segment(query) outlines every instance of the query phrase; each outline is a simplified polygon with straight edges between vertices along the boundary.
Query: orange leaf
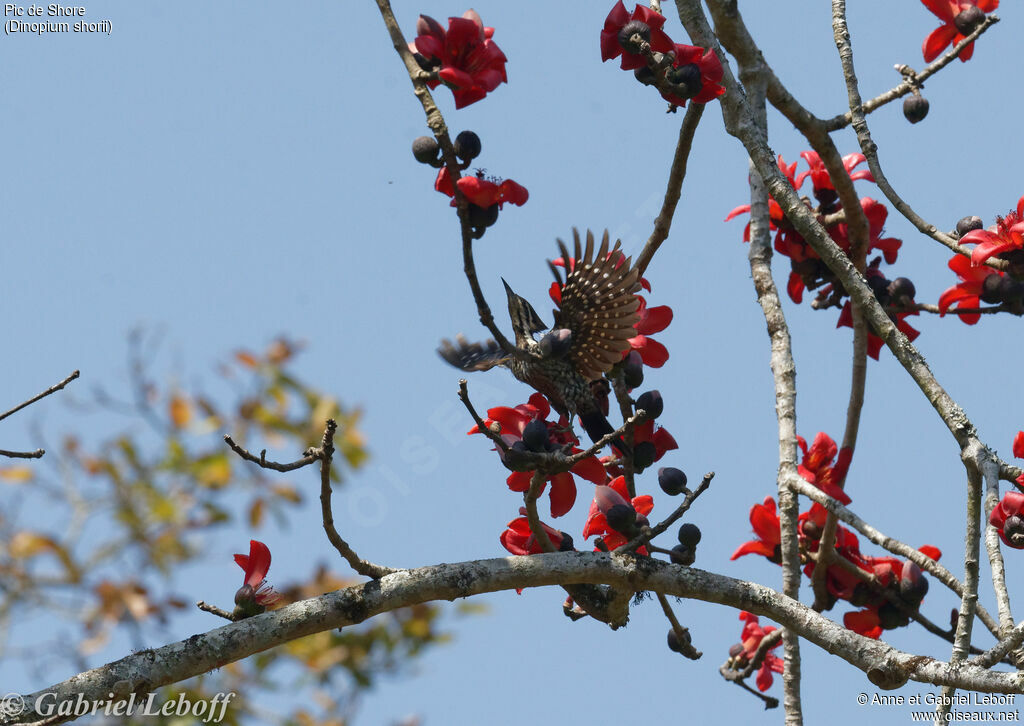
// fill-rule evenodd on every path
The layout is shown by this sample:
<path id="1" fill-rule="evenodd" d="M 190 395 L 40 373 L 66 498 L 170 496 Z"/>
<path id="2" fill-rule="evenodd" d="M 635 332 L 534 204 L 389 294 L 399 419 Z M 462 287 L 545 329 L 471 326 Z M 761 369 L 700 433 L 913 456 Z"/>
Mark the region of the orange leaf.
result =
<path id="1" fill-rule="evenodd" d="M 169 414 L 172 422 L 175 428 L 181 429 L 187 426 L 192 416 L 192 410 L 191 406 L 184 396 L 175 393 L 171 398 L 169 404 Z"/>
<path id="2" fill-rule="evenodd" d="M 244 366 L 251 368 L 257 367 L 259 361 L 252 354 L 246 351 L 239 351 L 235 353 L 235 359 Z"/>

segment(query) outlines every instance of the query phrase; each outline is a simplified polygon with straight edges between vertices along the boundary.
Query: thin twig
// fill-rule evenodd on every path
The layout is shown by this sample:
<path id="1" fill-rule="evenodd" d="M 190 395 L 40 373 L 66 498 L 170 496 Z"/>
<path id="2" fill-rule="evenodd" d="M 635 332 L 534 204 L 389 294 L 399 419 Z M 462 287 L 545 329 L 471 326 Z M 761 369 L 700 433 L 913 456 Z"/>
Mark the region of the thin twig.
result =
<path id="1" fill-rule="evenodd" d="M 397 570 L 361 559 L 335 529 L 331 502 L 332 490 L 330 478 L 332 461 L 334 450 L 333 439 L 338 424 L 332 419 L 328 419 L 321 445 L 314 453 L 321 463 L 321 503 L 323 526 L 329 540 L 338 552 L 349 564 L 358 573 L 376 580 Z"/>
<path id="2" fill-rule="evenodd" d="M 503 350 L 510 353 L 514 351 L 514 347 L 497 327 L 478 280 L 472 250 L 473 232 L 468 215 L 468 202 L 456 184 L 462 174 L 444 118 L 434 101 L 425 81 L 427 76 L 416 62 L 401 31 L 388 0 L 377 0 L 378 7 L 395 49 L 403 61 L 413 85 L 415 94 L 420 101 L 426 116 L 426 120 L 440 145 L 445 163 L 449 173 L 459 216 L 463 253 L 464 271 L 477 307 L 480 320 Z"/>
<path id="3" fill-rule="evenodd" d="M 678 620 L 666 596 L 661 593 L 655 593 L 658 601 L 675 634 L 680 647 L 682 655 L 692 660 L 697 660 L 701 658 L 703 653 L 692 646 L 688 628 L 683 627 Z"/>
<path id="4" fill-rule="evenodd" d="M 533 536 L 545 552 L 554 552 L 558 550 L 554 545 L 541 523 L 537 509 L 537 500 L 546 481 L 545 475 L 538 471 L 532 475 L 530 486 L 524 497 L 524 501 L 527 514 L 527 519 Z"/>
<path id="5" fill-rule="evenodd" d="M 661 210 L 655 221 L 653 230 L 638 258 L 635 265 L 642 277 L 655 253 L 668 236 L 675 210 L 681 195 L 681 188 L 686 172 L 688 158 L 695 133 L 705 108 L 705 104 L 691 103 L 687 109 L 680 127 L 679 135 Z"/>
<path id="6" fill-rule="evenodd" d="M 907 78 L 897 86 L 862 104 L 864 114 L 870 113 L 888 103 L 906 95 L 923 86 L 923 82 L 960 56 L 963 50 L 977 39 L 993 25 L 1000 21 L 996 15 L 988 15 L 982 23 L 959 43 L 925 68 L 919 73 L 911 71 L 905 66 L 896 66 Z M 843 128 L 852 123 L 853 118 L 851 112 L 847 111 L 823 122 L 827 131 L 832 132 Z"/>
<path id="7" fill-rule="evenodd" d="M 296 470 L 309 465 L 317 461 L 319 457 L 311 449 L 301 459 L 288 463 L 280 463 L 266 459 L 266 449 L 263 449 L 258 457 L 236 443 L 230 435 L 224 435 L 224 440 L 231 449 L 242 458 L 258 465 L 263 468 L 275 470 L 281 472 L 287 472 Z"/>
<path id="8" fill-rule="evenodd" d="M 476 411 L 470 400 L 468 392 L 468 384 L 466 379 L 459 379 L 459 398 L 473 419 L 479 431 L 488 437 L 504 454 L 510 450 L 508 445 L 499 434 L 491 430 L 480 417 Z"/>
<path id="9" fill-rule="evenodd" d="M 619 549 L 623 551 L 633 551 L 647 544 L 653 539 L 666 531 L 685 514 L 699 496 L 708 489 L 716 472 L 707 472 L 701 482 L 695 490 L 687 492 L 684 499 L 672 514 L 655 526 L 642 528 L 640 533 Z"/>
<path id="10" fill-rule="evenodd" d="M 208 604 L 203 601 L 198 601 L 196 604 L 197 608 L 205 612 L 207 612 L 235 623 L 236 619 L 230 612 L 216 606 Z"/>
<path id="11" fill-rule="evenodd" d="M 998 533 L 994 527 L 985 526 L 985 541 L 990 567 L 992 581 L 1003 638 L 1007 637 L 1014 627 L 1014 623 L 1008 591 L 1006 585 L 1006 573 Z M 981 473 L 985 481 L 984 520 L 987 523 L 993 510 L 999 503 L 998 464 L 990 459 L 981 464 Z"/>
<path id="12" fill-rule="evenodd" d="M 45 450 L 40 448 L 33 451 L 23 452 L 3 450 L 0 450 L 0 456 L 11 458 L 33 459 L 40 458 L 45 454 Z"/>
<path id="13" fill-rule="evenodd" d="M 80 376 L 80 371 L 76 370 L 59 383 L 52 386 L 41 393 L 0 415 L 0 420 L 4 419 L 24 408 L 56 392 L 61 390 L 72 381 L 76 379 Z"/>

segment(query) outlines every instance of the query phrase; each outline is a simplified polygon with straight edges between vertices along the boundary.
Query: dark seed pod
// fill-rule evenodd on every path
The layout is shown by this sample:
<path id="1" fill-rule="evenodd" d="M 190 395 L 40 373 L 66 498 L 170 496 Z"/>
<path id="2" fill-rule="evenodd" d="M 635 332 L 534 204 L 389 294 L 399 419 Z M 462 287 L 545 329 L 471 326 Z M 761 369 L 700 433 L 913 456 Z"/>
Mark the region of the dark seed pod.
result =
<path id="1" fill-rule="evenodd" d="M 686 490 L 687 478 L 684 472 L 677 468 L 673 467 L 664 467 L 659 469 L 658 474 L 658 480 L 660 488 L 669 496 L 676 496 Z"/>
<path id="2" fill-rule="evenodd" d="M 899 585 L 900 596 L 908 605 L 915 606 L 919 605 L 928 591 L 929 587 L 929 582 L 920 572 L 919 567 L 915 576 L 907 577 L 906 574 L 901 579 Z M 909 563 L 903 567 L 906 568 L 912 563 Z"/>
<path id="3" fill-rule="evenodd" d="M 954 17 L 953 22 L 958 31 L 963 35 L 968 35 L 974 31 L 980 23 L 984 21 L 985 17 L 985 12 L 975 5 L 970 5 Z"/>
<path id="4" fill-rule="evenodd" d="M 881 627 L 887 630 L 905 626 L 909 624 L 909 616 L 900 611 L 900 609 L 892 603 L 887 601 L 880 606 L 878 610 L 879 619 Z"/>
<path id="5" fill-rule="evenodd" d="M 659 391 L 655 390 L 651 390 L 642 394 L 636 401 L 636 409 L 641 409 L 647 412 L 649 418 L 656 419 L 662 414 L 664 407 L 663 399 Z"/>
<path id="6" fill-rule="evenodd" d="M 666 81 L 675 87 L 676 94 L 683 98 L 691 98 L 700 93 L 703 83 L 699 67 L 692 63 L 681 66 L 669 68 L 666 72 L 665 77 Z"/>
<path id="7" fill-rule="evenodd" d="M 535 419 L 526 424 L 523 430 L 522 441 L 529 450 L 536 452 L 546 452 L 548 449 L 549 436 L 547 424 L 539 419 Z"/>
<path id="8" fill-rule="evenodd" d="M 480 155 L 482 148 L 480 137 L 475 132 L 468 130 L 464 130 L 457 135 L 454 141 L 454 149 L 457 156 L 464 161 L 468 162 Z"/>
<path id="9" fill-rule="evenodd" d="M 912 302 L 916 293 L 916 289 L 913 283 L 909 278 L 903 277 L 898 277 L 890 282 L 888 286 L 888 292 L 892 300 L 899 304 L 908 304 Z"/>
<path id="10" fill-rule="evenodd" d="M 634 70 L 634 76 L 639 82 L 645 85 L 654 85 L 656 82 L 656 77 L 653 71 L 648 66 L 643 66 Z"/>
<path id="11" fill-rule="evenodd" d="M 615 531 L 628 537 L 636 528 L 636 520 L 637 514 L 635 510 L 630 506 L 622 504 L 615 504 L 604 514 L 609 527 Z"/>
<path id="12" fill-rule="evenodd" d="M 623 367 L 624 382 L 627 388 L 632 389 L 642 385 L 644 377 L 642 358 L 639 353 L 632 350 L 625 360 Z"/>
<path id="13" fill-rule="evenodd" d="M 996 273 L 991 273 L 984 279 L 982 289 L 981 300 L 989 304 L 995 304 L 1003 301 L 1000 288 L 1003 276 Z"/>
<path id="14" fill-rule="evenodd" d="M 437 141 L 434 137 L 426 136 L 420 136 L 413 140 L 412 148 L 413 154 L 417 161 L 422 163 L 429 164 L 438 160 L 440 152 L 440 148 Z"/>
<path id="15" fill-rule="evenodd" d="M 639 471 L 652 465 L 656 459 L 657 453 L 655 445 L 652 442 L 646 441 L 638 443 L 634 446 L 633 457 L 633 463 L 636 470 Z"/>
<path id="16" fill-rule="evenodd" d="M 562 538 L 559 547 L 559 551 L 564 552 L 570 551 L 574 550 L 574 544 L 571 535 L 565 532 L 560 532 Z"/>
<path id="17" fill-rule="evenodd" d="M 691 550 L 695 550 L 697 545 L 701 539 L 701 532 L 698 526 L 692 523 L 685 523 L 680 526 L 678 533 L 678 539 L 680 543 L 688 546 Z"/>
<path id="18" fill-rule="evenodd" d="M 1012 546 L 1019 549 L 1024 548 L 1024 519 L 1017 515 L 1009 516 L 1004 524 L 1003 532 L 1006 539 Z"/>
<path id="19" fill-rule="evenodd" d="M 1000 298 L 1003 302 L 1011 303 L 1015 300 L 1020 298 L 1022 292 L 1021 283 L 1008 276 L 1001 276 L 998 289 Z"/>
<path id="20" fill-rule="evenodd" d="M 737 658 L 745 652 L 745 649 L 742 643 L 738 643 L 731 646 L 729 650 L 729 655 L 733 658 Z"/>
<path id="21" fill-rule="evenodd" d="M 638 54 L 641 50 L 641 45 L 634 40 L 633 36 L 638 36 L 644 41 L 649 42 L 651 37 L 650 28 L 648 25 L 638 20 L 632 20 L 624 25 L 619 31 L 617 38 L 620 46 L 628 53 L 633 54 Z"/>
<path id="22" fill-rule="evenodd" d="M 968 215 L 959 220 L 956 225 L 956 231 L 961 237 L 972 231 L 983 229 L 984 225 L 980 217 L 973 215 Z"/>
<path id="23" fill-rule="evenodd" d="M 915 124 L 921 121 L 927 116 L 929 109 L 929 102 L 923 96 L 915 95 L 909 95 L 905 100 L 903 106 L 903 112 L 905 117 L 910 123 Z"/>
<path id="24" fill-rule="evenodd" d="M 468 214 L 470 225 L 476 228 L 485 228 L 491 226 L 498 220 L 499 208 L 497 204 L 492 205 L 488 207 L 481 207 L 473 203 L 468 203 Z"/>
<path id="25" fill-rule="evenodd" d="M 689 566 L 693 564 L 695 560 L 695 551 L 683 544 L 679 544 L 672 548 L 670 558 L 672 563 L 684 566 Z"/>
<path id="26" fill-rule="evenodd" d="M 681 639 L 674 628 L 670 628 L 668 632 L 667 639 L 668 648 L 674 652 L 683 653 L 686 648 L 690 647 L 692 641 L 688 630 L 683 629 Z"/>

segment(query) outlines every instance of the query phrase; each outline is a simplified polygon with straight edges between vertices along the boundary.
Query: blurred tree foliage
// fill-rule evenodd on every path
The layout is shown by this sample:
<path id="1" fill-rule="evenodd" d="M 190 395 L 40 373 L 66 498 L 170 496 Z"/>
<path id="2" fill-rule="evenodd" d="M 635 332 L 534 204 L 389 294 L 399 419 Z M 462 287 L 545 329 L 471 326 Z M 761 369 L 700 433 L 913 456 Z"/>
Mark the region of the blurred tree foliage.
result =
<path id="1" fill-rule="evenodd" d="M 100 665 L 93 659 L 117 638 L 138 648 L 182 636 L 171 629 L 172 618 L 205 594 L 188 591 L 188 578 L 176 573 L 197 566 L 212 537 L 238 532 L 236 552 L 248 552 L 248 541 L 270 517 L 285 525 L 308 495 L 282 475 L 240 460 L 222 441 L 226 433 L 247 450 L 300 451 L 319 444 L 328 417 L 338 421 L 333 476 L 337 482 L 368 459 L 358 426 L 361 412 L 310 386 L 288 370 L 300 346 L 281 337 L 261 353 L 239 350 L 219 369 L 213 387 L 228 393 L 215 396 L 175 384 L 159 385 L 150 378 L 156 347 L 151 335 L 136 331 L 129 338 L 129 389 L 126 400 L 97 387 L 88 403 L 77 407 L 125 416 L 128 423 L 121 432 L 108 437 L 67 435 L 42 461 L 0 463 L 0 623 L 2 642 L 26 619 L 50 618 L 62 628 L 28 628 L 46 640 L 6 649 L 5 659 L 20 658 L 33 673 L 62 676 L 69 664 L 77 670 Z M 446 640 L 437 625 L 439 608 L 423 605 L 376 617 L 359 627 L 313 635 L 161 691 L 158 704 L 182 695 L 193 701 L 211 699 L 215 693 L 237 693 L 223 723 L 277 723 L 298 726 L 341 726 L 349 720 L 361 690 L 371 687 L 380 674 L 394 672 L 429 645 Z M 284 605 L 355 583 L 316 563 L 304 581 L 284 582 L 272 570 L 271 577 Z M 253 699 L 257 692 L 291 705 L 288 714 L 268 714 L 265 699 Z M 180 716 L 122 717 L 123 723 L 183 723 Z M 243 574 L 231 560 L 206 565 L 222 568 L 226 577 L 241 586 Z M 315 467 L 290 475 L 318 481 Z M 210 614 L 210 629 L 221 624 Z M 323 552 L 334 555 L 325 538 Z"/>

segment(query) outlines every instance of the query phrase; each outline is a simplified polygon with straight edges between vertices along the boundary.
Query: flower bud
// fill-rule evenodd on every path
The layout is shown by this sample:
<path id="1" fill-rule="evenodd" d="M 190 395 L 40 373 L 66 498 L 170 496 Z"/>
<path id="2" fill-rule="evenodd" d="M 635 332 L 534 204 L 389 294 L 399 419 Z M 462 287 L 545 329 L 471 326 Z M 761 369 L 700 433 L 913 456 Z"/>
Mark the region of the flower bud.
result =
<path id="1" fill-rule="evenodd" d="M 695 560 L 695 551 L 683 543 L 672 547 L 670 558 L 672 563 L 684 566 L 689 566 L 693 564 Z"/>
<path id="2" fill-rule="evenodd" d="M 658 482 L 661 489 L 669 496 L 676 496 L 686 490 L 687 478 L 684 472 L 677 468 L 673 467 L 661 467 L 658 472 Z"/>
<path id="3" fill-rule="evenodd" d="M 627 537 L 632 535 L 636 528 L 636 520 L 637 514 L 635 510 L 632 506 L 624 504 L 615 504 L 604 514 L 609 527 L 613 530 Z"/>
<path id="4" fill-rule="evenodd" d="M 645 441 L 634 445 L 633 460 L 634 467 L 638 472 L 652 465 L 657 457 L 657 451 L 655 445 L 649 441 Z"/>
<path id="5" fill-rule="evenodd" d="M 544 335 L 539 342 L 541 353 L 544 357 L 557 358 L 564 357 L 569 350 L 572 344 L 572 331 L 568 329 L 555 329 Z"/>
<path id="6" fill-rule="evenodd" d="M 921 121 L 927 116 L 929 109 L 929 102 L 922 96 L 914 94 L 906 97 L 903 106 L 903 112 L 905 117 L 910 123 L 915 124 Z"/>
<path id="7" fill-rule="evenodd" d="M 481 229 L 491 226 L 497 221 L 499 212 L 499 205 L 495 204 L 488 207 L 482 207 L 470 202 L 467 209 L 469 222 L 472 227 Z"/>
<path id="8" fill-rule="evenodd" d="M 545 421 L 534 419 L 524 426 L 522 441 L 526 448 L 534 452 L 542 453 L 548 451 L 549 437 L 548 427 Z"/>
<path id="9" fill-rule="evenodd" d="M 458 134 L 454 142 L 454 149 L 457 156 L 464 161 L 468 162 L 480 155 L 482 148 L 481 140 L 477 134 L 469 130 L 464 130 Z"/>
<path id="10" fill-rule="evenodd" d="M 692 641 L 688 630 L 681 629 L 682 635 L 681 639 L 674 628 L 670 628 L 667 637 L 667 642 L 668 648 L 674 652 L 683 653 L 685 649 L 690 647 Z"/>
<path id="11" fill-rule="evenodd" d="M 955 26 L 961 35 L 968 35 L 976 29 L 985 19 L 985 13 L 977 5 L 970 5 L 955 16 L 953 20 Z"/>
<path id="12" fill-rule="evenodd" d="M 693 551 L 701 539 L 701 532 L 698 526 L 692 523 L 685 523 L 680 526 L 678 533 L 678 539 L 680 543 L 686 545 Z"/>
<path id="13" fill-rule="evenodd" d="M 624 382 L 627 388 L 632 389 L 642 385 L 644 377 L 642 358 L 637 351 L 631 351 L 623 363 L 623 369 Z"/>
<path id="14" fill-rule="evenodd" d="M 899 277 L 888 283 L 888 292 L 892 300 L 896 303 L 902 305 L 911 304 L 916 293 L 916 289 L 913 283 L 909 278 L 903 277 Z"/>
<path id="15" fill-rule="evenodd" d="M 980 217 L 973 215 L 968 215 L 959 220 L 956 225 L 956 232 L 961 237 L 972 231 L 984 229 L 984 224 Z"/>
<path id="16" fill-rule="evenodd" d="M 1006 519 L 1003 529 L 1003 533 L 1007 541 L 1014 547 L 1019 549 L 1024 548 L 1024 520 L 1018 515 L 1012 515 Z"/>
<path id="17" fill-rule="evenodd" d="M 659 391 L 655 390 L 651 390 L 642 394 L 636 401 L 636 406 L 637 410 L 641 409 L 647 412 L 648 417 L 652 419 L 656 419 L 663 413 L 664 405 L 662 397 Z"/>
<path id="18" fill-rule="evenodd" d="M 439 159 L 440 151 L 440 147 L 437 141 L 434 137 L 426 136 L 420 136 L 413 140 L 412 148 L 413 154 L 417 161 L 427 164 L 431 164 Z"/>

